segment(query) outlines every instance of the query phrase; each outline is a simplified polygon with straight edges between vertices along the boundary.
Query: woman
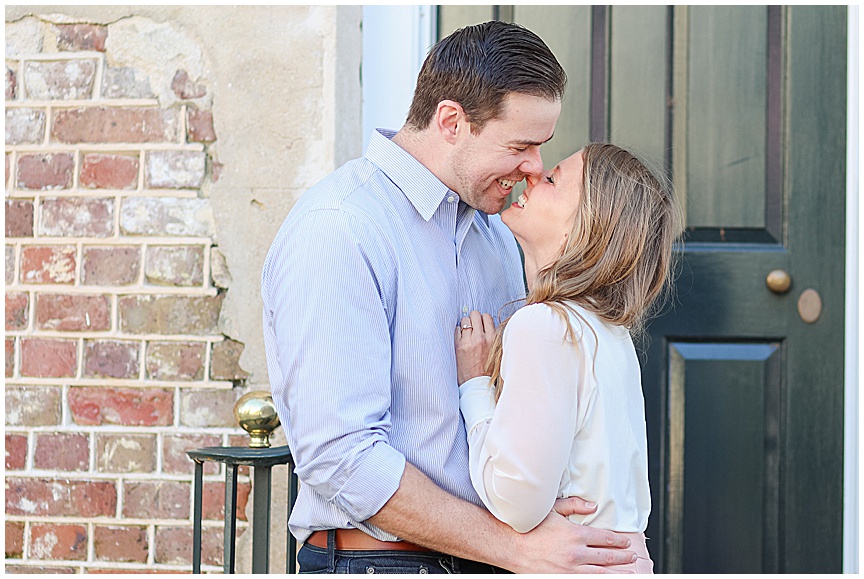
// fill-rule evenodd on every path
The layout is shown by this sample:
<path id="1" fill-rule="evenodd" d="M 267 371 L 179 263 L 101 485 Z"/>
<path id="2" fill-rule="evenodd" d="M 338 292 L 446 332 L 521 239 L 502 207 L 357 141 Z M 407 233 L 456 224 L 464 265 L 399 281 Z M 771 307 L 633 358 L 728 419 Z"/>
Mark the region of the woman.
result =
<path id="1" fill-rule="evenodd" d="M 574 496 L 598 503 L 594 514 L 569 517 L 576 522 L 629 534 L 639 558 L 629 569 L 649 574 L 654 569 L 643 538 L 650 510 L 645 422 L 639 365 L 631 335 L 639 332 L 657 297 L 664 291 L 669 276 L 673 243 L 679 230 L 678 210 L 668 188 L 629 152 L 610 144 L 591 144 L 559 164 L 554 170 L 529 180 L 524 194 L 501 216 L 524 250 L 528 296 L 525 305 L 495 330 L 490 316 L 475 312 L 463 319 L 456 338 L 461 407 L 468 432 L 472 483 L 489 511 L 521 533 L 531 530 L 549 514 L 556 498 Z"/>

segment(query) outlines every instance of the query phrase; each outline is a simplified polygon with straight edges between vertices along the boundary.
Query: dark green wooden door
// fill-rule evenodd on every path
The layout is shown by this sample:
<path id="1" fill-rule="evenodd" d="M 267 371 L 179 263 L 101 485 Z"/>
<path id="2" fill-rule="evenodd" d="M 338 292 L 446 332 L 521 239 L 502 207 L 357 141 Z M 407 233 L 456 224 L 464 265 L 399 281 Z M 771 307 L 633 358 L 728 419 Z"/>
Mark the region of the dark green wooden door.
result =
<path id="1" fill-rule="evenodd" d="M 841 572 L 842 551 L 846 66 L 846 7 L 771 6 L 455 7 L 440 8 L 440 33 L 497 16 L 525 25 L 543 37 L 568 71 L 570 83 L 555 138 L 542 152 L 549 166 L 592 140 L 608 140 L 631 147 L 667 171 L 688 213 L 673 306 L 652 323 L 643 362 L 653 507 L 647 536 L 657 572 Z M 787 273 L 792 285 L 782 294 L 771 290 L 765 281 L 769 273 L 778 270 Z"/>

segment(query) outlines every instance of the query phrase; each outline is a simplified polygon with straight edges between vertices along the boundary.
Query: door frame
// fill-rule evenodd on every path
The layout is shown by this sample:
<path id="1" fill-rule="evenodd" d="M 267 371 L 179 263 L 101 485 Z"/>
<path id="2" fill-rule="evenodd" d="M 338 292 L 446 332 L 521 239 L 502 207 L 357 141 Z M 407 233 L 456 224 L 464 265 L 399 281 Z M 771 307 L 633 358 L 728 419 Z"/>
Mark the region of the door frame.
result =
<path id="1" fill-rule="evenodd" d="M 858 195 L 848 193 L 859 191 L 859 37 L 859 6 L 849 4 L 847 22 L 848 30 L 847 109 L 846 282 L 845 366 L 844 427 L 844 496 L 843 573 L 857 573 L 859 568 L 859 454 L 860 446 L 858 422 L 859 414 L 859 360 L 864 352 L 860 336 L 864 313 L 860 306 L 859 290 L 864 286 L 864 272 L 859 265 L 862 243 L 859 237 L 859 224 L 864 222 L 864 204 L 859 204 Z M 363 90 L 363 138 L 364 148 L 373 129 L 377 127 L 400 129 L 406 116 L 417 74 L 427 51 L 436 38 L 436 5 L 392 6 L 364 6 L 363 19 Z M 413 48 L 405 52 L 406 45 Z"/>

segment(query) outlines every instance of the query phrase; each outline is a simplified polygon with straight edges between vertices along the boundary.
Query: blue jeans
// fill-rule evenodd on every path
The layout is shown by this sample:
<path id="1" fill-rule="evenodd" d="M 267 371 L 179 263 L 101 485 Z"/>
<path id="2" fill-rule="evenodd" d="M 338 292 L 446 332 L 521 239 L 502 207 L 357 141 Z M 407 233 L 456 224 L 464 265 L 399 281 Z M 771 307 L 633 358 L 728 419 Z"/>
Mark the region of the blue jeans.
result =
<path id="1" fill-rule="evenodd" d="M 351 573 L 424 574 L 435 573 L 439 574 L 466 573 L 508 573 L 504 570 L 490 565 L 435 552 L 394 550 L 380 551 L 358 550 L 338 550 L 334 548 L 332 540 L 327 543 L 331 546 L 327 549 L 304 543 L 298 553 L 298 565 L 300 574 L 327 573 Z"/>

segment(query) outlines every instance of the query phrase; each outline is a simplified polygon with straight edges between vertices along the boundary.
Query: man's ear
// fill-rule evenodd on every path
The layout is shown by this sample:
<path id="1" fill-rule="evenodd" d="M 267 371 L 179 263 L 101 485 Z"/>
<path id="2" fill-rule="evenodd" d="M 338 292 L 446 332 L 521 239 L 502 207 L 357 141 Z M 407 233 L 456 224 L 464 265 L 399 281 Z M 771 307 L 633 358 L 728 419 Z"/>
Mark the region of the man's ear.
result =
<path id="1" fill-rule="evenodd" d="M 444 100 L 438 103 L 434 120 L 435 126 L 446 142 L 450 144 L 454 144 L 461 133 L 469 131 L 469 126 L 464 111 L 459 103 L 451 100 Z"/>

